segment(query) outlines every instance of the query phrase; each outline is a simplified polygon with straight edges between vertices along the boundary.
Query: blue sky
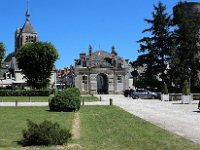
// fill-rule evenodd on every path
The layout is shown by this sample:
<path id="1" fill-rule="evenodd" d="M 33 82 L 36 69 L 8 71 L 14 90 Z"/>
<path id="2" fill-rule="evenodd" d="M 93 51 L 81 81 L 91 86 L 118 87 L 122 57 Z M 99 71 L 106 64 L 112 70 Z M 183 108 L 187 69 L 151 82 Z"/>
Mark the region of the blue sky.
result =
<path id="1" fill-rule="evenodd" d="M 151 14 L 153 10 L 153 4 L 158 4 L 159 0 L 29 0 L 29 7 L 31 15 L 31 22 L 39 36 L 39 40 L 51 42 L 57 49 L 59 54 L 59 60 L 56 61 L 56 67 L 57 69 L 66 67 L 74 64 L 74 59 L 78 58 L 80 52 L 84 52 L 88 53 L 88 47 L 90 43 L 95 51 L 101 49 L 110 52 L 113 44 L 116 48 L 118 55 L 131 61 L 135 60 L 139 54 L 137 52 L 139 45 L 136 41 L 137 41 L 143 37 L 142 31 L 150 26 L 143 20 L 146 18 L 151 20 Z M 0 31 L 0 39 L 5 45 L 7 50 L 6 55 L 14 51 L 14 34 L 17 28 L 21 28 L 25 21 L 25 14 L 27 7 L 27 0 L 1 0 L 1 5 L 0 14 L 1 18 Z M 167 6 L 167 13 L 172 14 L 172 7 L 180 1 L 178 0 L 161 0 L 162 3 Z M 200 0 L 193 0 L 193 2 L 200 2 Z"/>

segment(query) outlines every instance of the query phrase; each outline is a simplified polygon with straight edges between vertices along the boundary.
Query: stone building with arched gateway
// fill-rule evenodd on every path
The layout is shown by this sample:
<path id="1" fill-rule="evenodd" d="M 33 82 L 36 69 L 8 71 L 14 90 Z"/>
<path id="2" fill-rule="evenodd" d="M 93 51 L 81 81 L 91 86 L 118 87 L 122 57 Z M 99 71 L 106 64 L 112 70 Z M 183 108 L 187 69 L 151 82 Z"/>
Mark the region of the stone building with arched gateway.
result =
<path id="1" fill-rule="evenodd" d="M 114 45 L 112 48 L 111 53 L 102 50 L 98 50 L 94 52 L 92 52 L 92 48 L 93 47 L 89 46 L 89 54 L 84 53 L 80 53 L 80 55 L 79 59 L 75 59 L 75 65 L 74 69 L 75 73 L 75 87 L 79 89 L 81 93 L 88 94 L 122 94 L 124 90 L 128 89 L 129 87 L 129 82 L 128 71 L 129 69 L 128 60 L 126 60 L 121 57 L 117 56 Z"/>

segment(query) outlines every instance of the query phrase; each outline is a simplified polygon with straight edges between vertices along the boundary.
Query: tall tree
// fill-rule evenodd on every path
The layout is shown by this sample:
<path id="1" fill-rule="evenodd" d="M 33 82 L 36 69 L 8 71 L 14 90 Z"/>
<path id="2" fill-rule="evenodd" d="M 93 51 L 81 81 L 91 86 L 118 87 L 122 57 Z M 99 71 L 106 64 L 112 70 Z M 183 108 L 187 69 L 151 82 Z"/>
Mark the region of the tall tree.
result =
<path id="1" fill-rule="evenodd" d="M 50 77 L 52 73 L 54 65 L 54 63 L 58 58 L 58 54 L 56 48 L 50 43 L 44 42 L 37 42 L 35 43 L 29 43 L 25 45 L 17 51 L 16 56 L 18 63 L 18 67 L 21 69 L 27 80 L 27 84 L 33 88 L 37 88 L 38 89 L 47 87 L 48 84 L 50 80 Z"/>
<path id="2" fill-rule="evenodd" d="M 5 55 L 5 51 L 6 49 L 3 43 L 1 41 L 0 44 L 0 65 Z M 0 67 L 1 69 L 1 64 Z"/>
<path id="3" fill-rule="evenodd" d="M 152 19 L 145 19 L 146 22 L 151 25 L 151 27 L 147 29 L 144 30 L 143 33 L 148 32 L 151 34 L 151 37 L 145 37 L 138 41 L 140 43 L 140 47 L 139 52 L 143 53 L 143 54 L 139 56 L 137 60 L 133 63 L 135 63 L 139 65 L 146 65 L 146 69 L 145 76 L 148 79 L 152 80 L 155 75 L 158 76 L 164 81 L 168 80 L 167 70 L 169 69 L 168 64 L 169 66 L 170 55 L 172 47 L 173 40 L 172 40 L 170 28 L 172 24 L 172 21 L 170 15 L 169 15 L 165 12 L 166 10 L 166 6 L 164 6 L 160 1 L 156 7 L 154 4 L 154 10 L 152 13 Z"/>
<path id="4" fill-rule="evenodd" d="M 200 38 L 200 13 L 196 12 L 189 13 L 187 8 L 186 6 L 187 2 L 181 2 L 175 7 L 174 12 L 174 20 L 173 20 L 175 27 L 174 33 L 176 41 L 176 48 L 174 54 L 173 52 L 173 56 L 171 68 L 174 75 L 173 77 L 177 80 L 179 85 L 183 85 L 180 83 L 182 83 L 186 80 L 190 81 L 192 86 L 199 84 L 199 79 L 198 74 L 200 70 L 200 61 L 199 57 L 200 53 L 200 44 L 199 46 Z"/>

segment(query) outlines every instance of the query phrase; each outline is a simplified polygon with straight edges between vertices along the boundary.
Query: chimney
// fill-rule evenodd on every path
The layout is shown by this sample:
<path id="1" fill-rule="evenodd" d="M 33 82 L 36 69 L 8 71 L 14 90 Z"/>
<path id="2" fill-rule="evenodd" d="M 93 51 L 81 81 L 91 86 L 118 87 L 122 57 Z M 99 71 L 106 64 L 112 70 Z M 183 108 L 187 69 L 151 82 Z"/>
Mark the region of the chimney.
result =
<path id="1" fill-rule="evenodd" d="M 125 59 L 125 62 L 128 64 L 129 63 L 129 59 Z"/>
<path id="2" fill-rule="evenodd" d="M 73 73 L 73 68 L 71 64 L 70 67 L 70 73 Z"/>
<path id="3" fill-rule="evenodd" d="M 93 46 L 89 45 L 89 56 L 90 60 L 92 56 L 92 47 Z"/>
<path id="4" fill-rule="evenodd" d="M 85 59 L 86 57 L 86 53 L 80 53 L 80 59 Z"/>
<path id="5" fill-rule="evenodd" d="M 111 53 L 113 59 L 117 54 L 115 50 L 115 46 L 112 46 L 112 50 Z"/>

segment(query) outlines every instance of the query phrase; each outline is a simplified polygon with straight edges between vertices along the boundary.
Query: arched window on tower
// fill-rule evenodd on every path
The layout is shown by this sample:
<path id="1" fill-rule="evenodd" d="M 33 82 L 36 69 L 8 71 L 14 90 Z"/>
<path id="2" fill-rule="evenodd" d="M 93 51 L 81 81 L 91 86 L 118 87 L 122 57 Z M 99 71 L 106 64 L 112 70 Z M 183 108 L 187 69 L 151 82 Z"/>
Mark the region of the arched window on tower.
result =
<path id="1" fill-rule="evenodd" d="M 26 36 L 26 39 L 25 41 L 27 44 L 28 40 L 28 36 Z"/>

